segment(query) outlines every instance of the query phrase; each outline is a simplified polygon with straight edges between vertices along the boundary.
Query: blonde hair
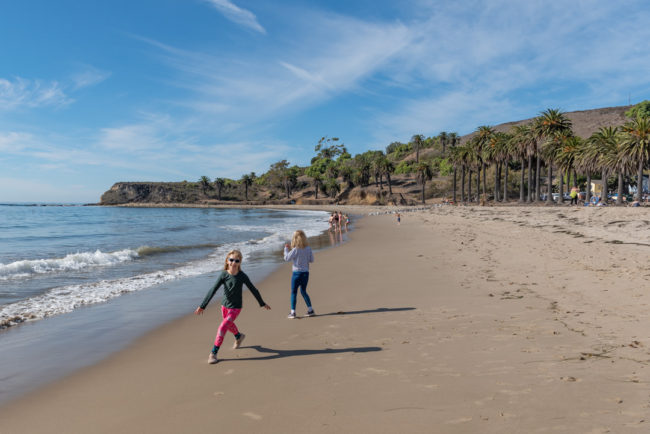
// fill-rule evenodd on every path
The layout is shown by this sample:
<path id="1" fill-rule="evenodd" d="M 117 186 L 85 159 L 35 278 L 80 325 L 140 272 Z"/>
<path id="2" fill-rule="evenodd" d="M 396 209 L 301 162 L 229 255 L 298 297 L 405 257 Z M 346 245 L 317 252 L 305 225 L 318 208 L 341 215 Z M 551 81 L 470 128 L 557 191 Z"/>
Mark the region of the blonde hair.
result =
<path id="1" fill-rule="evenodd" d="M 302 249 L 307 247 L 308 243 L 307 238 L 305 234 L 302 230 L 299 230 L 295 231 L 292 237 L 291 248 L 297 248 L 295 247 Z"/>
<path id="2" fill-rule="evenodd" d="M 225 259 L 224 270 L 227 271 L 228 269 L 228 265 L 229 263 L 228 258 L 232 255 L 236 256 L 240 261 L 240 268 L 241 266 L 241 262 L 243 262 L 243 258 L 242 253 L 238 250 L 232 250 L 226 255 Z"/>

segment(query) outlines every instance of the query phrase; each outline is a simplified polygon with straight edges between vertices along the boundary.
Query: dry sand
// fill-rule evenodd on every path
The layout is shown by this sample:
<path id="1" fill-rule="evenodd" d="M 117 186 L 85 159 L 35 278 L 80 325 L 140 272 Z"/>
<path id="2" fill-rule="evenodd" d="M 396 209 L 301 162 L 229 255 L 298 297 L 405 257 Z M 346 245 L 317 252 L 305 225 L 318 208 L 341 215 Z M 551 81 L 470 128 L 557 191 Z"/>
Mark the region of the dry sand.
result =
<path id="1" fill-rule="evenodd" d="M 649 432 L 650 424 L 649 284 L 650 216 L 644 208 L 501 208 L 441 207 L 402 215 L 402 224 L 397 226 L 394 215 L 369 216 L 360 221 L 348 244 L 319 253 L 311 271 L 309 290 L 319 317 L 287 320 L 290 266 L 285 266 L 258 285 L 273 311 L 263 311 L 247 293 L 243 313 L 236 323 L 248 335 L 241 349 L 232 350 L 233 335 L 227 336 L 217 366 L 206 363 L 218 322 L 218 303 L 214 300 L 203 317 L 187 316 L 137 341 L 134 345 L 103 362 L 0 408 L 1 433 L 222 433 L 606 433 Z M 304 313 L 304 304 L 299 297 L 298 313 Z"/>

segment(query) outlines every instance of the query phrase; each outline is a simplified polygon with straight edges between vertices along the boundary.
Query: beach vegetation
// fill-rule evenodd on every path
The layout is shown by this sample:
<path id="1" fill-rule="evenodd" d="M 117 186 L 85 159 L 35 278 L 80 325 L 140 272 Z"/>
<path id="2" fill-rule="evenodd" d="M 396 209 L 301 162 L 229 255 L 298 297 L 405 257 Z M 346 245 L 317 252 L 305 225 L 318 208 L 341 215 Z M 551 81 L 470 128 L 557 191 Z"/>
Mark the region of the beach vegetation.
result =
<path id="1" fill-rule="evenodd" d="M 426 203 L 425 198 L 425 194 L 426 182 L 432 179 L 433 175 L 433 171 L 429 163 L 423 162 L 417 163 L 416 170 L 418 183 L 423 186 L 421 190 L 422 196 L 422 203 L 424 204 Z"/>
<path id="2" fill-rule="evenodd" d="M 253 183 L 254 181 L 254 173 L 250 173 L 252 174 L 244 174 L 240 180 L 241 185 L 243 185 L 244 189 L 244 198 L 247 202 L 249 200 L 248 197 L 249 189 Z"/>
<path id="3" fill-rule="evenodd" d="M 217 198 L 218 200 L 222 200 L 222 193 L 224 188 L 226 184 L 226 179 L 222 178 L 215 178 L 214 182 L 215 188 L 217 192 Z"/>
<path id="4" fill-rule="evenodd" d="M 638 117 L 650 117 L 650 101 L 645 100 L 635 105 L 624 113 L 629 118 L 634 119 Z"/>
<path id="5" fill-rule="evenodd" d="M 416 154 L 416 163 L 419 163 L 419 159 L 420 151 L 423 145 L 423 141 L 424 139 L 423 135 L 419 134 L 413 135 L 411 141 Z"/>
<path id="6" fill-rule="evenodd" d="M 643 196 L 643 172 L 646 165 L 650 159 L 650 117 L 639 116 L 622 126 L 623 136 L 621 143 L 621 151 L 625 154 L 625 158 L 629 160 L 630 164 L 634 164 L 638 167 L 637 178 L 637 200 L 641 203 Z"/>

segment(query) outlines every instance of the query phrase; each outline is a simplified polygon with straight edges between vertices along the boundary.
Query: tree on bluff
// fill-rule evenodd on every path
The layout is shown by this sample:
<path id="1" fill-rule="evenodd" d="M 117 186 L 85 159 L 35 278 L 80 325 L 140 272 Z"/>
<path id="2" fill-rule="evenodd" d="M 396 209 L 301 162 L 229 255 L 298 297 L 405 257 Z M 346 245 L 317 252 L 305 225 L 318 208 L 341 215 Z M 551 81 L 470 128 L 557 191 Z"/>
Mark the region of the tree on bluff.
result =
<path id="1" fill-rule="evenodd" d="M 650 117 L 650 101 L 644 100 L 631 108 L 625 112 L 626 117 L 633 119 L 639 117 L 643 117 L 647 118 Z"/>

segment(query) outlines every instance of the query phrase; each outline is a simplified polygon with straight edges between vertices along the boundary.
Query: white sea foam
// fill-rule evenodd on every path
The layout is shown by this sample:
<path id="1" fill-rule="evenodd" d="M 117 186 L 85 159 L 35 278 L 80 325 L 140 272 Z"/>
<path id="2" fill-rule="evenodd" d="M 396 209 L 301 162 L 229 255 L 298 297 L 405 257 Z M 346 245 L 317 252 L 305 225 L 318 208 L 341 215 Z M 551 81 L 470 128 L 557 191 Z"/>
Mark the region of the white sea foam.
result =
<path id="1" fill-rule="evenodd" d="M 323 219 L 295 219 L 290 218 L 264 229 L 272 233 L 262 239 L 241 241 L 217 247 L 207 258 L 185 264 L 176 268 L 147 273 L 130 277 L 54 288 L 43 294 L 6 305 L 0 307 L 0 328 L 5 328 L 22 322 L 36 320 L 70 312 L 79 307 L 104 302 L 123 294 L 143 290 L 173 280 L 187 278 L 217 271 L 221 268 L 223 256 L 231 249 L 241 250 L 245 260 L 254 251 L 273 249 L 279 250 L 284 242 L 290 239 L 294 230 L 300 228 L 309 236 L 315 236 L 327 229 L 327 222 Z M 81 254 L 69 255 L 46 266 L 36 266 L 37 261 L 17 261 L 31 263 L 23 269 L 26 274 L 40 272 L 35 270 L 65 269 L 63 263 L 70 263 L 68 270 L 78 269 L 92 265 L 109 265 L 114 262 L 127 261 L 137 257 L 137 250 L 126 250 L 108 254 L 97 251 L 93 254 Z M 13 265 L 17 271 L 13 270 L 13 277 L 21 272 L 19 266 Z M 302 224 L 299 228 L 293 224 L 298 222 Z"/>
<path id="2" fill-rule="evenodd" d="M 0 264 L 0 280 L 24 277 L 36 274 L 42 274 L 46 273 L 79 270 L 90 267 L 105 266 L 113 265 L 133 260 L 139 256 L 137 250 L 126 249 L 114 252 L 104 252 L 97 250 L 94 252 L 81 252 L 69 254 L 62 258 L 58 258 L 23 260 L 13 262 L 6 264 Z"/>

